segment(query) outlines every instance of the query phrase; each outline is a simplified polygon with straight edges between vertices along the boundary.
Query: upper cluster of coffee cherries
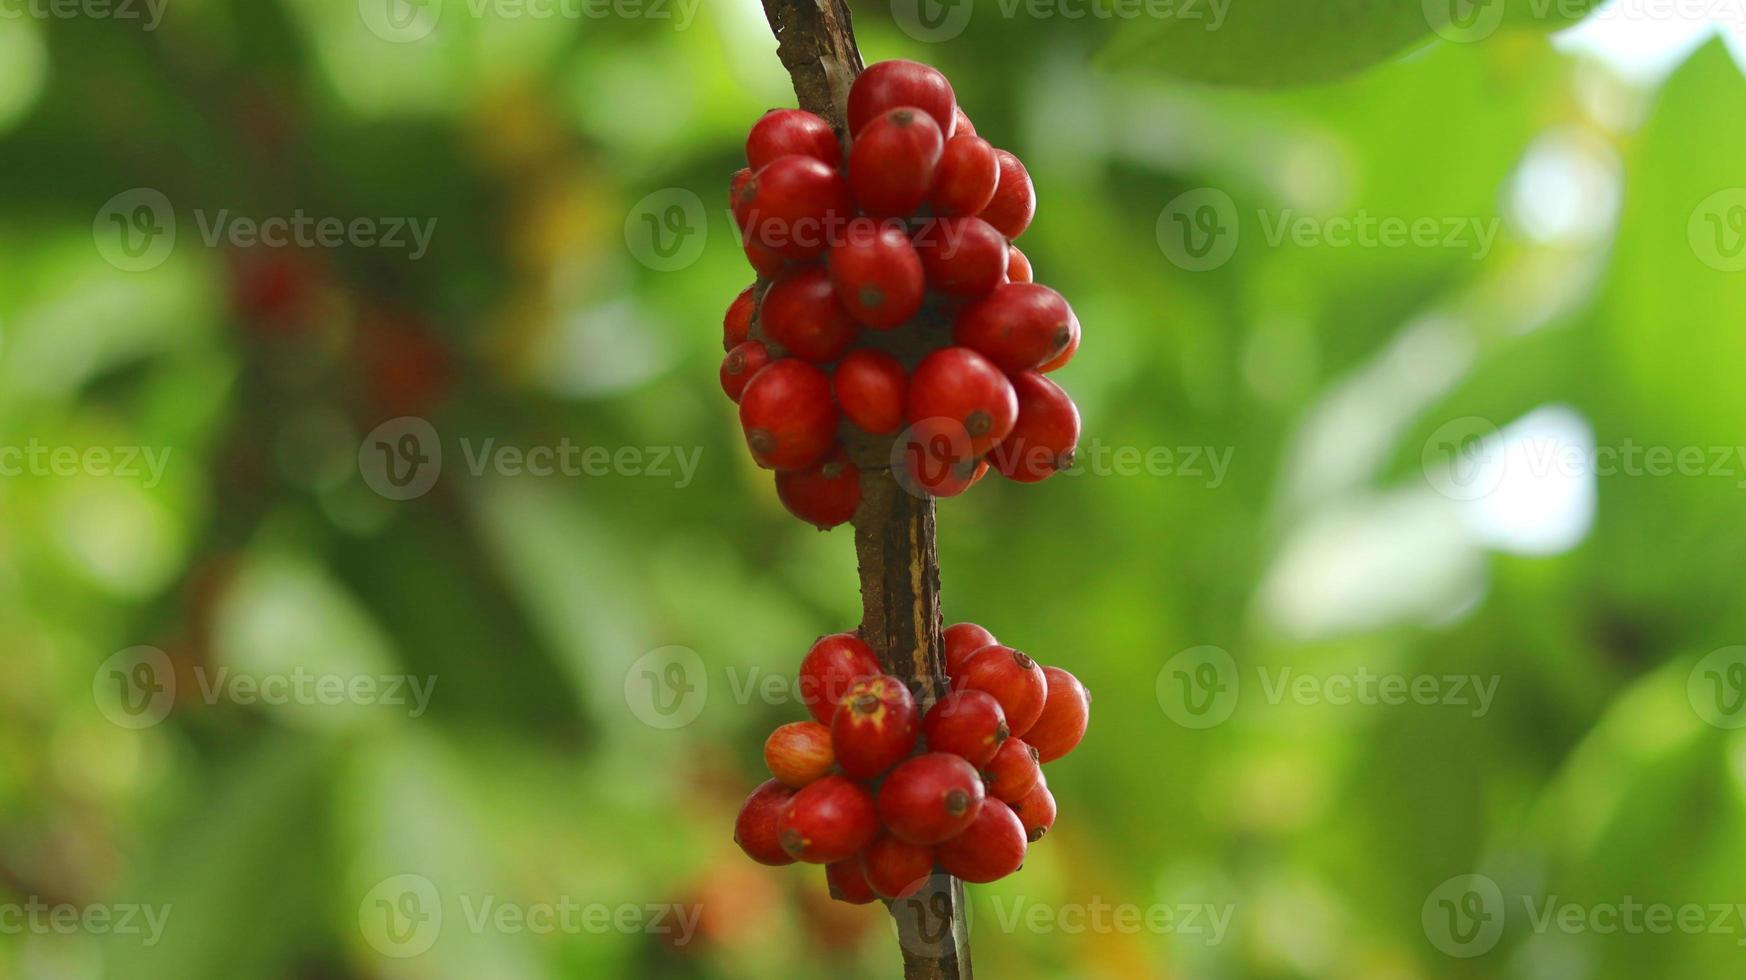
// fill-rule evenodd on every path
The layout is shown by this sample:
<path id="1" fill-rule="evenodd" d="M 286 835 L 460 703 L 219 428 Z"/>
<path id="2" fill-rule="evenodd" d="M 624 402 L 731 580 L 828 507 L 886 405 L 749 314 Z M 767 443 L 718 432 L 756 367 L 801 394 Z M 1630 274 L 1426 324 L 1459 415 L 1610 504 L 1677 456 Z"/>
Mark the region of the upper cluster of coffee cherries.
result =
<path id="1" fill-rule="evenodd" d="M 749 449 L 759 465 L 776 471 L 777 493 L 792 513 L 824 529 L 849 521 L 860 502 L 859 472 L 844 447 L 846 438 L 889 439 L 894 473 L 910 492 L 948 498 L 973 486 L 991 467 L 1019 482 L 1037 482 L 1070 465 L 1081 429 L 1072 399 L 1044 375 L 1066 364 L 1078 348 L 1081 326 L 1065 299 L 1033 281 L 1030 262 L 1014 244 L 1035 216 L 1035 188 L 1019 159 L 978 136 L 943 73 L 912 61 L 887 61 L 869 67 L 851 87 L 847 106 L 848 150 L 825 120 L 801 109 L 774 110 L 758 120 L 747 141 L 748 166 L 732 178 L 732 209 L 758 280 L 734 299 L 725 319 L 724 391 L 737 402 Z"/>
<path id="2" fill-rule="evenodd" d="M 911 897 L 939 870 L 969 882 L 993 882 L 1021 868 L 1026 851 L 1055 824 L 1056 804 L 1040 768 L 1076 748 L 1087 730 L 1091 697 L 1073 674 L 1055 667 L 1041 667 L 976 624 L 964 623 L 945 630 L 945 656 L 951 691 L 922 714 L 902 680 L 883 674 L 874 650 L 851 632 L 818 639 L 801 663 L 797 687 L 814 720 L 783 725 L 765 743 L 765 760 L 773 777 L 748 796 L 736 821 L 735 839 L 749 856 L 763 864 L 784 865 L 799 861 L 824 864 L 833 897 L 856 904 Z"/>

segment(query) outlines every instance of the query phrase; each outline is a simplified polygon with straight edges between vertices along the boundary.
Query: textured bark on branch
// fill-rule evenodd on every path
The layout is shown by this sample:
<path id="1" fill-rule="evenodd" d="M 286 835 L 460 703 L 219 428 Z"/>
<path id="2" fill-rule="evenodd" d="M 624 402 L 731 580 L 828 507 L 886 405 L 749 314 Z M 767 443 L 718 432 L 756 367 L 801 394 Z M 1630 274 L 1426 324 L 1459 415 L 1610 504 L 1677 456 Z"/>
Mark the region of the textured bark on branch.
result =
<path id="1" fill-rule="evenodd" d="M 850 451 L 862 472 L 863 502 L 853 521 L 863 604 L 862 637 L 876 649 L 886 672 L 906 680 L 924 710 L 945 692 L 934 500 L 905 492 L 890 475 L 890 441 L 851 440 Z M 849 88 L 863 67 L 846 0 L 761 0 L 778 44 L 778 55 L 791 76 L 800 107 L 821 116 L 846 137 L 846 107 Z M 890 903 L 902 950 L 906 980 L 972 980 L 962 884 L 940 873 L 914 898 Z"/>

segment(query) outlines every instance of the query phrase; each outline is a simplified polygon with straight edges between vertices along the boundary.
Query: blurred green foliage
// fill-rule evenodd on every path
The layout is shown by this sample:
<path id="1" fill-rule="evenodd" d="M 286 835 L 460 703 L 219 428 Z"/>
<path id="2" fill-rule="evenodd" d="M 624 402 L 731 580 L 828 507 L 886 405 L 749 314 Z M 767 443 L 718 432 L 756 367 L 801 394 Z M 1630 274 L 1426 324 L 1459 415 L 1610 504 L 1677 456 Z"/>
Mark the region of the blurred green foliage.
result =
<path id="1" fill-rule="evenodd" d="M 850 532 L 818 534 L 786 517 L 715 382 L 721 310 L 749 278 L 724 207 L 749 122 L 793 98 L 756 4 L 736 1 L 546 19 L 506 5 L 386 6 L 336 0 L 172 0 L 155 30 L 114 17 L 0 17 L 0 447 L 75 455 L 0 458 L 0 841 L 0 978 L 894 976 L 899 959 L 883 912 L 830 905 L 816 869 L 754 867 L 729 840 L 739 798 L 761 779 L 764 734 L 803 711 L 756 686 L 791 671 L 813 636 L 851 627 L 860 613 Z M 1741 367 L 1746 367 L 1746 79 L 1719 40 L 1648 84 L 1511 18 L 1482 43 L 1442 40 L 1402 4 L 1236 4 L 1228 31 L 989 2 L 934 41 L 902 2 L 856 4 L 863 53 L 925 60 L 946 70 L 981 133 L 1027 160 L 1042 206 L 1023 248 L 1081 315 L 1087 340 L 1061 378 L 1085 414 L 1084 465 L 1040 486 L 989 483 L 940 507 L 945 609 L 1078 674 L 1096 695 L 1091 736 L 1048 773 L 1062 817 L 1016 878 L 973 890 L 975 963 L 989 977 L 1712 979 L 1738 971 L 1746 895 L 1745 641 Z M 207 241 L 214 220 L 401 219 L 435 228 L 426 253 L 379 244 L 276 248 Z M 429 419 L 445 454 L 430 492 L 397 502 L 366 480 L 375 427 L 400 415 Z M 215 682 L 303 676 L 433 681 L 427 704 L 358 695 L 267 703 Z M 534 476 L 469 465 L 484 440 L 523 450 L 564 443 L 634 452 L 609 475 Z M 632 914 L 674 906 L 694 920 L 538 929 L 496 918 L 570 904 Z M 174 246 L 139 272 L 128 243 L 144 189 L 160 194 L 176 220 Z M 161 935 L 29 917 L 34 906 L 167 911 Z M 687 724 L 639 702 L 643 669 L 693 663 Z M 1607 910 L 1629 902 L 1705 909 L 1697 930 L 1602 929 Z M 1433 685 L 1434 703 L 1337 703 L 1341 684 L 1380 674 Z M 1213 717 L 1183 713 L 1182 653 L 1229 672 Z M 111 691 L 144 664 L 174 697 L 138 728 Z M 698 212 L 676 264 L 648 250 L 644 220 Z M 1198 79 L 1270 83 L 1342 77 L 1311 88 L 1208 89 Z M 1105 906 L 1140 916 L 1139 928 L 1075 925 Z M 1212 235 L 1212 268 L 1182 259 L 1195 234 Z M 133 449 L 135 469 L 93 454 Z M 1537 918 L 1568 904 L 1577 926 Z"/>

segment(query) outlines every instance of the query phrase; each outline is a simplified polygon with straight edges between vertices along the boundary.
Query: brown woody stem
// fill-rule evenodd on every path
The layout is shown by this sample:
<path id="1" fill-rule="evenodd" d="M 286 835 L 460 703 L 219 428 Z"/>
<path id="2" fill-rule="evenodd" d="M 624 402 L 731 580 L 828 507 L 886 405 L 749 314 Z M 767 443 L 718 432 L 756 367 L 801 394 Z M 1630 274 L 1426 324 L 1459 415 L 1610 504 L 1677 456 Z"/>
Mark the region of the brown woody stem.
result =
<path id="1" fill-rule="evenodd" d="M 889 440 L 851 440 L 850 451 L 861 470 L 863 500 L 853 522 L 863 605 L 862 637 L 877 650 L 884 669 L 909 685 L 924 710 L 945 692 L 939 570 L 935 540 L 935 507 L 932 498 L 913 495 L 899 486 L 890 472 Z M 849 88 L 864 66 L 855 42 L 847 0 L 761 0 L 778 45 L 778 55 L 791 76 L 800 107 L 827 119 L 842 137 L 847 135 L 846 107 Z M 903 954 L 906 980 L 973 980 L 961 882 L 941 872 L 915 897 L 890 903 Z"/>

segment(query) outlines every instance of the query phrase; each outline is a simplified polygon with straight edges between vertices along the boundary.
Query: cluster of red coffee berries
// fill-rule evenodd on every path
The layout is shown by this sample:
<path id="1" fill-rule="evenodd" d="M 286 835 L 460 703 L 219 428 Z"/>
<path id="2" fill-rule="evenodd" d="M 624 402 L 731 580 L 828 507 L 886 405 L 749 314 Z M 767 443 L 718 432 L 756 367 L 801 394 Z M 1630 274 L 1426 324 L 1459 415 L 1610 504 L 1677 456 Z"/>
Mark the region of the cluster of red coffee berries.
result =
<path id="1" fill-rule="evenodd" d="M 824 529 L 849 521 L 860 502 L 859 472 L 844 443 L 855 436 L 892 440 L 891 464 L 901 483 L 913 493 L 952 497 L 974 485 L 990 467 L 1019 482 L 1038 482 L 1071 464 L 1081 425 L 1076 407 L 1059 386 L 1043 376 L 1070 361 L 1080 343 L 1080 323 L 1059 293 L 1032 281 L 1030 262 L 1011 242 L 1025 232 L 1035 213 L 1034 186 L 1019 159 L 979 137 L 940 71 L 908 60 L 871 65 L 853 84 L 847 104 L 848 150 L 825 119 L 799 109 L 774 110 L 758 120 L 747 141 L 748 166 L 733 177 L 731 207 L 758 280 L 735 298 L 726 316 L 721 386 L 737 404 L 748 445 L 757 464 L 776 471 L 777 494 L 792 513 Z"/>
<path id="2" fill-rule="evenodd" d="M 1040 840 L 1056 820 L 1056 805 L 1040 768 L 1076 748 L 1088 728 L 1090 694 L 1071 673 L 1042 666 L 977 625 L 964 623 L 945 630 L 945 659 L 951 690 L 923 714 L 903 681 L 883 673 L 873 649 L 851 632 L 822 637 L 808 652 L 799 669 L 798 688 L 814 720 L 783 725 L 768 738 L 763 754 L 773 777 L 750 794 L 737 817 L 734 839 L 751 858 L 768 866 L 800 861 L 824 865 L 833 896 L 854 904 L 913 896 L 937 869 L 975 884 L 996 881 L 1021 868 L 1029 844 Z"/>

